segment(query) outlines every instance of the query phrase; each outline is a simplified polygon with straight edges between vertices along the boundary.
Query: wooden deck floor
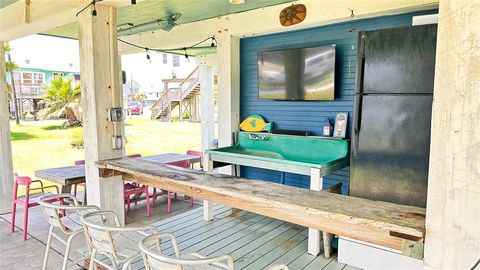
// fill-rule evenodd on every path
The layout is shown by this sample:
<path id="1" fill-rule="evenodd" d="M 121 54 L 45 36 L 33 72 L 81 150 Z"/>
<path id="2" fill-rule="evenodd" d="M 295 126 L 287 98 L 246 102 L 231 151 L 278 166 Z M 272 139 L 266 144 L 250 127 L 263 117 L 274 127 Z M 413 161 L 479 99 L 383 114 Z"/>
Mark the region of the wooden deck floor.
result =
<path id="1" fill-rule="evenodd" d="M 351 270 L 358 269 L 338 262 L 335 256 L 327 260 L 322 256 L 312 256 L 307 253 L 307 228 L 289 223 L 248 212 L 234 209 L 219 205 L 215 205 L 215 219 L 210 222 L 203 221 L 202 208 L 198 208 L 158 222 L 154 224 L 160 231 L 167 231 L 173 233 L 178 240 L 181 252 L 197 252 L 205 256 L 214 255 L 230 254 L 234 259 L 235 269 L 245 269 L 258 270 L 274 264 L 287 264 L 291 270 L 308 269 L 316 270 L 323 269 L 327 270 L 339 269 Z M 142 263 L 137 261 L 135 269 L 143 269 Z"/>
<path id="2" fill-rule="evenodd" d="M 307 254 L 307 229 L 301 226 L 251 213 L 219 205 L 214 206 L 215 216 L 214 221 L 208 222 L 203 220 L 202 207 L 188 208 L 188 201 L 174 201 L 174 212 L 166 215 L 166 204 L 161 203 L 152 209 L 152 217 L 145 218 L 145 206 L 140 202 L 138 206 L 133 206 L 132 210 L 128 215 L 129 224 L 133 226 L 143 224 L 152 223 L 161 231 L 172 232 L 177 238 L 181 252 L 197 252 L 203 255 L 213 255 L 228 254 L 232 255 L 235 261 L 235 269 L 262 269 L 270 265 L 282 263 L 288 265 L 290 270 L 311 269 L 340 269 L 349 270 L 358 269 L 337 262 L 336 257 L 324 259 L 322 255 L 317 257 Z M 20 236 L 21 232 L 19 226 L 14 234 L 8 233 L 10 214 L 0 215 L 0 253 L 2 257 L 0 261 L 0 269 L 40 269 L 43 257 L 48 229 L 48 225 L 42 216 L 39 206 L 31 209 L 30 215 L 29 234 L 27 241 L 22 241 Z M 64 249 L 57 241 L 52 241 L 56 252 L 52 252 L 49 269 L 54 269 L 60 266 Z M 143 262 L 139 261 L 134 264 L 136 270 L 143 269 Z M 74 250 L 85 245 L 84 240 L 74 244 Z M 17 224 L 21 226 L 22 216 L 21 209 L 19 209 Z M 74 251 L 72 255 L 75 260 L 82 256 Z M 79 267 L 69 267 L 69 269 L 82 269 Z"/>

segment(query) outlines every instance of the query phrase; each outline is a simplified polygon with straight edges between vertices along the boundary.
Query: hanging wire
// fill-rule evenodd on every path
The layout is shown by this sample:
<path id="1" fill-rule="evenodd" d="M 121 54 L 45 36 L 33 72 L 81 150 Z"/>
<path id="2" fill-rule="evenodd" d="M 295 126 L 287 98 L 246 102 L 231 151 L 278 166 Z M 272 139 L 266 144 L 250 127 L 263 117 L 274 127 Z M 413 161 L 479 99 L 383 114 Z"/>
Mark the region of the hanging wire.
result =
<path id="1" fill-rule="evenodd" d="M 94 10 L 92 12 L 92 16 L 96 16 L 97 14 L 97 12 L 95 8 L 96 3 L 99 2 L 104 1 L 102 0 L 92 0 L 92 2 L 87 5 L 78 12 L 76 13 L 76 17 L 78 17 L 80 13 L 81 13 L 91 6 L 93 5 L 94 6 Z"/>
<path id="2" fill-rule="evenodd" d="M 217 43 L 214 35 L 212 35 L 192 45 L 187 47 L 177 48 L 164 49 L 158 48 L 150 48 L 138 45 L 131 42 L 126 41 L 122 39 L 118 38 L 118 41 L 139 49 L 143 49 L 143 50 L 160 52 L 167 53 L 172 53 L 172 51 L 184 51 L 184 56 L 185 54 L 187 59 L 188 57 L 187 50 L 190 49 L 197 47 L 202 44 L 210 40 L 211 42 L 210 46 L 212 47 L 216 47 Z"/>

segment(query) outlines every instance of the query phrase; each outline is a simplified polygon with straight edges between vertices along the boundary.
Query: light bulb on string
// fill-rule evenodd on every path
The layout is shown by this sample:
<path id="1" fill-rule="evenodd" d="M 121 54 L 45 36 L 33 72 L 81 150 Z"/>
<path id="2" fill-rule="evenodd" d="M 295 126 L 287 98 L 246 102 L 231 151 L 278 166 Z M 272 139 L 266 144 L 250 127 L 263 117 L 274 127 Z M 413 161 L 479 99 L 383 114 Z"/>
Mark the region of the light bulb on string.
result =
<path id="1" fill-rule="evenodd" d="M 146 57 L 149 63 L 151 64 L 152 62 L 150 55 L 149 50 L 148 48 L 145 48 L 146 52 Z"/>
<path id="2" fill-rule="evenodd" d="M 93 7 L 92 16 L 97 16 L 96 4 L 96 0 L 95 0 L 91 3 L 93 3 Z"/>
<path id="3" fill-rule="evenodd" d="M 184 55 L 187 61 L 188 63 L 189 61 L 189 57 L 187 53 L 187 48 L 183 48 L 184 51 Z"/>

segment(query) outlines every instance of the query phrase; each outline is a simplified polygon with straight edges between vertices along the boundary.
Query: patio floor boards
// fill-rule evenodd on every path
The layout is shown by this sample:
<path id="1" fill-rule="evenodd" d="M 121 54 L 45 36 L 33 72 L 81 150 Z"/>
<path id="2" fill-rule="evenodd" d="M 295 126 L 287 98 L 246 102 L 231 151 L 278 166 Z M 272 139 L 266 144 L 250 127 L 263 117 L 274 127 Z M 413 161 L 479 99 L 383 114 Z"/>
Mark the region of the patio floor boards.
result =
<path id="1" fill-rule="evenodd" d="M 229 254 L 234 258 L 235 269 L 259 270 L 274 264 L 287 264 L 291 270 L 308 269 L 316 270 L 323 269 L 327 270 L 340 269 L 350 270 L 357 269 L 338 262 L 335 255 L 326 260 L 322 255 L 316 257 L 307 253 L 307 241 L 308 231 L 305 227 L 244 211 L 220 205 L 214 205 L 215 219 L 210 222 L 204 221 L 202 208 L 198 208 L 155 223 L 158 230 L 172 232 L 176 237 L 180 247 L 180 253 L 197 252 L 205 256 Z M 135 269 L 144 269 L 141 261 L 134 263 Z M 172 250 L 167 248 L 166 253 L 173 254 Z"/>

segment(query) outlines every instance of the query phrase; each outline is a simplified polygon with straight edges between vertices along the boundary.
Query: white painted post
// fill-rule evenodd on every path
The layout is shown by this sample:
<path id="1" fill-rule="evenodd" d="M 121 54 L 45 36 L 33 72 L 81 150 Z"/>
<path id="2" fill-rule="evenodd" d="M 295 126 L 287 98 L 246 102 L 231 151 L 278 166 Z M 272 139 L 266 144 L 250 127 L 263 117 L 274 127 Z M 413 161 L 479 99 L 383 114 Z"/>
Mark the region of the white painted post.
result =
<path id="1" fill-rule="evenodd" d="M 10 126 L 8 106 L 8 99 L 6 78 L 5 59 L 5 53 L 3 50 L 3 41 L 0 41 L 0 214 L 10 212 L 13 194 L 13 169 L 12 154 L 10 132 Z"/>
<path id="2" fill-rule="evenodd" d="M 320 252 L 320 231 L 315 229 L 309 228 L 308 231 L 308 253 L 317 256 Z M 310 184 L 310 189 L 319 191 L 322 190 L 323 184 L 323 177 L 321 177 L 320 169 L 314 168 L 311 169 Z"/>
<path id="3" fill-rule="evenodd" d="M 434 95 L 432 113 L 432 124 L 426 219 L 426 237 L 424 253 L 424 269 L 432 270 L 446 269 L 480 269 L 480 266 L 473 268 L 474 264 L 480 259 L 480 144 L 480 30 L 478 26 L 478 15 L 480 11 L 480 1 L 462 0 L 440 1 L 436 57 Z"/>
<path id="4" fill-rule="evenodd" d="M 223 147 L 232 145 L 232 132 L 235 132 L 239 130 L 240 98 L 240 38 L 223 33 L 216 37 L 218 47 L 217 48 L 218 82 L 218 125 L 219 147 Z M 220 173 L 232 174 L 232 169 L 230 165 L 229 167 L 221 168 Z"/>
<path id="5" fill-rule="evenodd" d="M 203 167 L 209 172 L 213 172 L 213 163 L 209 160 L 205 150 L 209 149 L 209 145 L 214 138 L 214 95 L 213 91 L 214 85 L 214 71 L 213 66 L 215 63 L 214 57 L 205 55 L 197 56 L 197 63 L 199 66 L 199 72 L 201 103 L 201 143 L 203 155 Z M 213 220 L 213 203 L 206 200 L 203 201 L 204 213 L 204 219 L 208 221 Z"/>
<path id="6" fill-rule="evenodd" d="M 209 201 L 205 200 L 203 202 L 203 216 L 205 221 L 209 221 L 213 220 L 213 203 Z M 205 167 L 208 172 L 213 172 L 213 162 L 209 160 L 207 160 L 207 167 Z"/>
<path id="7" fill-rule="evenodd" d="M 113 135 L 122 135 L 123 123 L 114 124 L 109 121 L 108 109 L 112 107 L 122 107 L 121 72 L 119 66 L 119 61 L 117 43 L 117 25 L 116 21 L 117 15 L 116 8 L 109 6 L 97 4 L 97 16 L 91 16 L 92 7 L 86 10 L 80 14 L 78 19 L 80 51 L 82 98 L 84 113 L 84 140 L 86 165 L 87 193 L 89 204 L 94 204 L 105 210 L 111 210 L 117 213 L 122 222 L 124 218 L 124 207 L 123 182 L 120 176 L 105 178 L 99 177 L 99 171 L 93 162 L 100 160 L 121 157 L 124 150 L 113 150 Z"/>
<path id="8" fill-rule="evenodd" d="M 214 140 L 215 136 L 214 131 L 214 88 L 214 67 L 216 60 L 213 55 L 201 55 L 196 57 L 197 63 L 199 66 L 199 75 L 200 85 L 201 105 L 201 150 L 205 155 L 205 150 L 209 149 L 210 144 Z M 203 163 L 203 167 L 206 168 L 208 167 L 208 160 L 204 154 Z"/>

